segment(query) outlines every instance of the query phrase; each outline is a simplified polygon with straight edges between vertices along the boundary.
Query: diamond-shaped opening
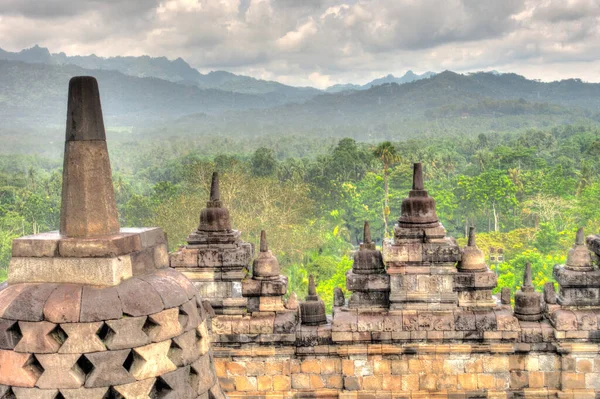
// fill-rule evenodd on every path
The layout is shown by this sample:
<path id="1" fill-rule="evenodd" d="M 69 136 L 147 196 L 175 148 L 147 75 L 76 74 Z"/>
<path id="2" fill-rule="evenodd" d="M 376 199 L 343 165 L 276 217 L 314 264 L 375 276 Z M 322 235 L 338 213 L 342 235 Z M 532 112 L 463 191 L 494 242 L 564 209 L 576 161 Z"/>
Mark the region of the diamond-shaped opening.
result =
<path id="1" fill-rule="evenodd" d="M 189 319 L 189 316 L 187 312 L 181 307 L 179 309 L 178 321 L 182 327 L 186 327 Z"/>
<path id="2" fill-rule="evenodd" d="M 67 333 L 59 326 L 61 325 L 56 325 L 56 327 L 51 331 L 49 335 L 54 339 L 61 345 L 65 342 L 68 337 Z"/>
<path id="3" fill-rule="evenodd" d="M 98 336 L 101 341 L 105 342 L 110 336 L 115 334 L 114 330 L 111 329 L 106 323 L 102 323 L 101 327 L 96 331 L 96 335 Z"/>
<path id="4" fill-rule="evenodd" d="M 20 328 L 18 322 L 15 321 L 6 331 L 8 337 L 9 343 L 8 341 L 9 347 L 2 349 L 13 349 L 18 343 L 22 338 L 22 333 Z"/>
<path id="5" fill-rule="evenodd" d="M 132 349 L 123 363 L 123 368 L 129 372 L 130 372 L 133 364 L 135 360 L 135 353 Z"/>
<path id="6" fill-rule="evenodd" d="M 52 399 L 65 399 L 65 398 L 61 392 L 58 392 L 54 398 Z"/>
<path id="7" fill-rule="evenodd" d="M 149 396 L 152 398 L 160 399 L 166 397 L 169 393 L 173 391 L 173 389 L 160 377 L 158 377 L 152 388 L 151 392 Z"/>
<path id="8" fill-rule="evenodd" d="M 26 363 L 24 364 L 23 369 L 28 370 L 39 378 L 41 375 L 45 370 L 44 369 L 38 360 L 35 355 L 31 355 Z"/>
<path id="9" fill-rule="evenodd" d="M 190 368 L 190 372 L 188 377 L 188 381 L 189 385 L 195 389 L 197 388 L 199 383 L 200 374 L 193 366 L 191 367 Z"/>
<path id="10" fill-rule="evenodd" d="M 174 364 L 180 363 L 176 360 L 181 358 L 181 356 L 183 349 L 180 345 L 173 340 L 172 339 L 171 344 L 167 355 L 168 357 Z"/>
<path id="11" fill-rule="evenodd" d="M 0 395 L 4 395 L 0 397 L 3 399 L 17 399 L 11 387 L 6 387 L 7 389 L 3 394 L 2 389 L 0 386 Z"/>
<path id="12" fill-rule="evenodd" d="M 73 372 L 80 375 L 84 381 L 87 376 L 88 375 L 94 370 L 94 366 L 92 362 L 84 355 L 81 355 L 77 361 L 73 368 Z"/>
<path id="13" fill-rule="evenodd" d="M 152 337 L 157 329 L 160 328 L 160 324 L 156 323 L 151 317 L 147 317 L 147 318 L 143 326 L 142 325 L 142 330 L 148 337 L 152 338 Z"/>

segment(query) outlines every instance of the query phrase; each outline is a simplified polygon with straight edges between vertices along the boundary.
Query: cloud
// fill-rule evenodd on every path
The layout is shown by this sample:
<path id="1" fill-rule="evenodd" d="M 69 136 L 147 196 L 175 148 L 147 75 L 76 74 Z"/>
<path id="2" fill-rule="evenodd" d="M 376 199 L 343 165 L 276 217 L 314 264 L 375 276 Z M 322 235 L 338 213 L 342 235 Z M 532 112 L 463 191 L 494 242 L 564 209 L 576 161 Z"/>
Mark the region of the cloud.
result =
<path id="1" fill-rule="evenodd" d="M 459 71 L 490 69 L 523 71 L 543 79 L 566 75 L 597 80 L 600 67 L 600 0 L 264 0 L 44 0 L 1 0 L 0 5 L 0 47 L 14 51 L 37 43 L 55 52 L 64 51 L 68 54 L 95 54 L 104 56 L 148 54 L 154 56 L 181 57 L 202 71 L 221 69 L 301 85 L 324 85 L 351 81 L 361 83 L 388 73 L 400 74 L 410 68 L 418 72 L 449 69 Z"/>

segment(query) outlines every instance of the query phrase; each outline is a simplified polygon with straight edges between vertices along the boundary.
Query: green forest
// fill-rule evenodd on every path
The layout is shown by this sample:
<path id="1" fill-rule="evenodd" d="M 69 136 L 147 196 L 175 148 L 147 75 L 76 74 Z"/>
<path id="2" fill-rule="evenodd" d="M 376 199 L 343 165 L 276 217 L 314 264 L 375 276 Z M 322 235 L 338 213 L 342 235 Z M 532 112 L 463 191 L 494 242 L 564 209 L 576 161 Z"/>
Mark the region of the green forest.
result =
<path id="1" fill-rule="evenodd" d="M 423 162 L 426 188 L 437 201 L 437 212 L 447 231 L 464 246 L 467 227 L 476 226 L 478 246 L 489 256 L 490 248 L 503 248 L 504 262 L 489 265 L 499 274 L 499 287 L 510 287 L 513 291 L 519 287 L 525 262 L 531 262 L 537 289 L 552 279 L 552 266 L 563 262 L 579 227 L 584 227 L 586 235 L 596 233 L 600 222 L 600 162 L 600 129 L 592 125 L 569 125 L 549 128 L 465 136 L 417 138 L 394 142 L 358 142 L 353 139 L 309 138 L 270 137 L 262 146 L 247 152 L 232 153 L 230 149 L 203 151 L 201 142 L 170 146 L 150 141 L 136 144 L 134 152 L 124 140 L 115 140 L 110 147 L 114 184 L 122 226 L 160 226 L 167 232 L 171 251 L 183 244 L 187 236 L 198 225 L 200 211 L 207 200 L 211 174 L 215 169 L 221 173 L 221 197 L 232 213 L 234 227 L 242 231 L 244 240 L 257 243 L 261 228 L 267 231 L 270 245 L 290 280 L 290 291 L 304 298 L 309 274 L 314 274 L 318 282 L 317 290 L 327 305 L 331 306 L 334 286 L 345 288 L 345 274 L 352 264 L 352 252 L 360 241 L 364 220 L 370 221 L 373 236 L 378 245 L 393 233 L 393 226 L 400 214 L 400 206 L 412 183 L 412 163 Z M 19 236 L 57 229 L 59 222 L 62 163 L 60 159 L 31 155 L 0 155 L 0 280 L 4 279 L 11 254 L 11 240 Z"/>

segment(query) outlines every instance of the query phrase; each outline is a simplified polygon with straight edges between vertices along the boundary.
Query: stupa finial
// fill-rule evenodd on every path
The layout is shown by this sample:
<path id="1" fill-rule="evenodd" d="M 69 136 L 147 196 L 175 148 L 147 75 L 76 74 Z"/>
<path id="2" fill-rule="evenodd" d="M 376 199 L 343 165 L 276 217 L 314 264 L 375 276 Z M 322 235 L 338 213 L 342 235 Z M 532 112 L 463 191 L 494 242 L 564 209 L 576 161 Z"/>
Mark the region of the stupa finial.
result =
<path id="1" fill-rule="evenodd" d="M 266 232 L 265 230 L 261 230 L 260 243 L 260 252 L 268 252 L 268 245 L 267 241 Z"/>
<path id="2" fill-rule="evenodd" d="M 214 171 L 212 175 L 211 187 L 210 192 L 210 200 L 211 202 L 220 200 L 219 179 L 218 172 Z"/>
<path id="3" fill-rule="evenodd" d="M 363 243 L 366 244 L 370 244 L 372 243 L 372 239 L 371 235 L 370 226 L 368 221 L 365 221 L 364 224 L 364 230 Z"/>
<path id="4" fill-rule="evenodd" d="M 476 246 L 475 227 L 471 226 L 470 228 L 469 226 L 468 244 L 466 244 L 470 247 L 472 247 Z"/>
<path id="5" fill-rule="evenodd" d="M 584 243 L 584 231 L 583 227 L 580 227 L 577 232 L 576 235 L 576 239 L 575 244 L 578 245 L 583 245 Z"/>
<path id="6" fill-rule="evenodd" d="M 533 287 L 532 278 L 531 262 L 527 262 L 525 266 L 523 283 L 523 287 Z"/>
<path id="7" fill-rule="evenodd" d="M 414 163 L 413 176 L 413 184 L 412 189 L 415 190 L 424 190 L 423 174 L 422 167 L 422 163 Z"/>
<path id="8" fill-rule="evenodd" d="M 117 234 L 120 230 L 113 185 L 111 168 L 106 141 L 98 85 L 95 78 L 87 76 L 73 77 L 69 82 L 68 107 L 62 190 L 62 200 L 60 218 L 60 234 L 69 237 L 90 237 Z"/>
<path id="9" fill-rule="evenodd" d="M 315 280 L 313 275 L 311 273 L 309 276 L 308 291 L 308 295 L 309 297 L 313 297 L 317 295 L 316 290 Z"/>

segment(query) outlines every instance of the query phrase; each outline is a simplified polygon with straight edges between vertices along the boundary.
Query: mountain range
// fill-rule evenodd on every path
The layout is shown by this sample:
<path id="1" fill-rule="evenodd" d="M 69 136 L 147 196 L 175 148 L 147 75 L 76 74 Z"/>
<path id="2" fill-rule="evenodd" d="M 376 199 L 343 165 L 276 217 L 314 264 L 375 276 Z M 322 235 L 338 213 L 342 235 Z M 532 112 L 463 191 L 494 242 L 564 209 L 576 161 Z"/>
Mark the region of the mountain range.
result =
<path id="1" fill-rule="evenodd" d="M 105 118 L 109 127 L 118 131 L 127 130 L 139 140 L 162 139 L 175 135 L 194 137 L 218 136 L 251 137 L 262 135 L 311 135 L 315 137 L 353 137 L 359 140 L 397 140 L 425 134 L 466 134 L 552 126 L 559 124 L 600 124 L 600 85 L 575 79 L 546 83 L 510 73 L 486 72 L 463 74 L 450 72 L 416 74 L 410 71 L 400 78 L 389 75 L 363 85 L 338 85 L 324 91 L 313 88 L 300 88 L 221 71 L 202 74 L 180 58 L 172 61 L 162 57 L 127 57 L 67 56 L 63 53 L 53 54 L 47 49 L 38 46 L 15 53 L 0 50 L 0 136 L 6 137 L 9 131 L 12 139 L 17 141 L 28 135 L 37 143 L 40 134 L 50 129 L 61 129 L 64 125 L 68 80 L 75 75 L 93 75 L 99 80 Z"/>

